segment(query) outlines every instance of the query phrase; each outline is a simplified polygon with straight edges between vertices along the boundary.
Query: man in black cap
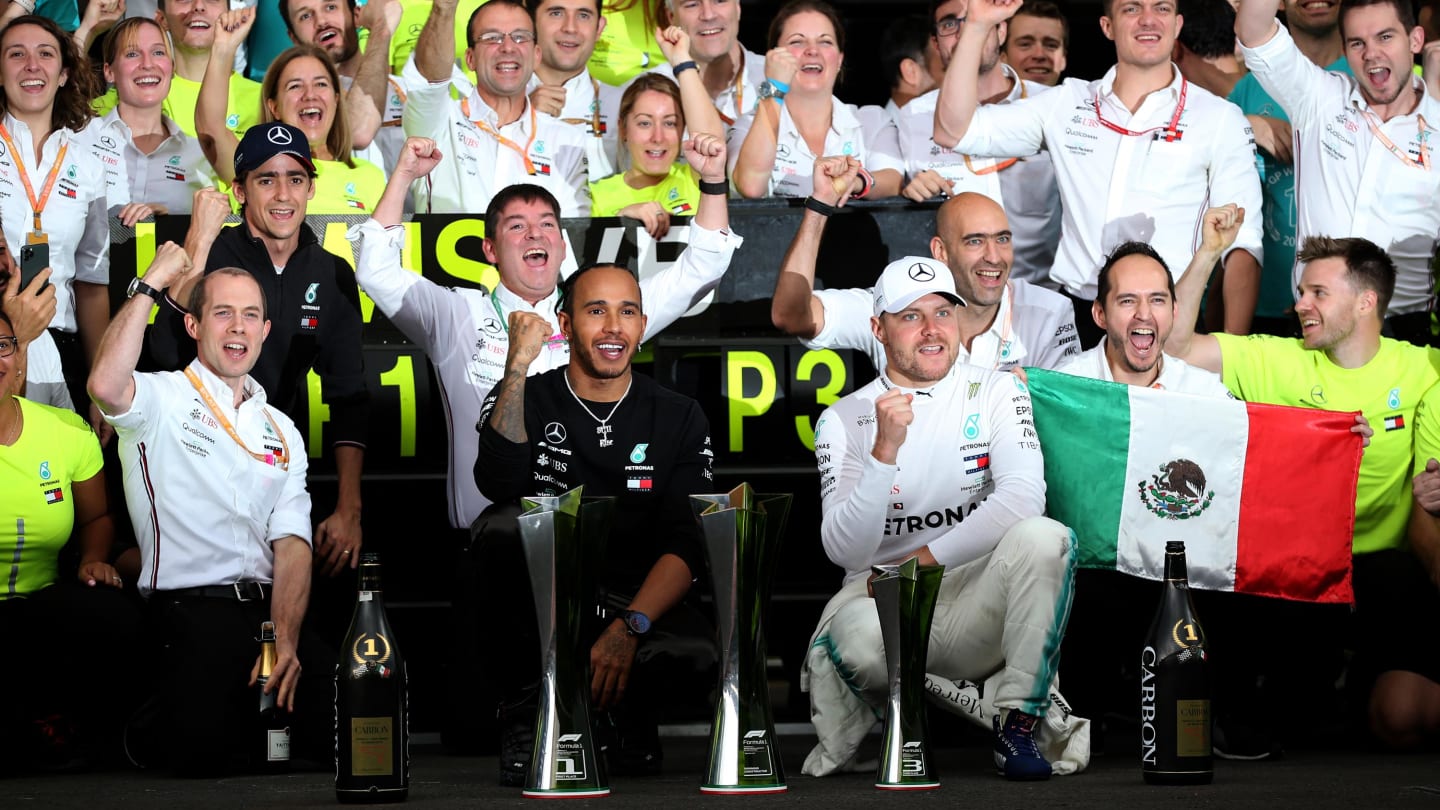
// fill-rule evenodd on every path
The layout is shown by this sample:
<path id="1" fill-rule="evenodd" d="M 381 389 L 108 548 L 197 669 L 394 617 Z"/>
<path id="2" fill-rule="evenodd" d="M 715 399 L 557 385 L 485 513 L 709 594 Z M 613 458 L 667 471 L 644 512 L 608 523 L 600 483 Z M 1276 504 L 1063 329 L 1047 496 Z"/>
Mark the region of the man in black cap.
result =
<path id="1" fill-rule="evenodd" d="M 344 260 L 326 251 L 304 222 L 307 204 L 314 193 L 316 171 L 305 134 L 297 128 L 277 121 L 251 127 L 241 140 L 234 157 L 234 195 L 241 205 L 241 224 L 221 230 L 230 209 L 228 196 L 211 188 L 197 192 L 185 249 L 205 274 L 226 266 L 246 269 L 260 285 L 270 306 L 271 329 L 251 375 L 266 391 L 270 402 L 293 415 L 305 392 L 304 376 L 313 368 L 321 379 L 323 401 L 331 411 L 326 433 L 334 450 L 339 492 L 334 513 L 319 523 L 313 536 L 317 567 L 332 576 L 357 563 L 360 553 L 361 478 L 369 397 L 364 377 L 361 341 L 362 319 L 355 276 Z M 180 369 L 194 357 L 194 342 L 186 339 L 182 321 L 191 288 L 200 275 L 197 268 L 177 280 L 165 291 L 141 290 L 166 303 L 152 336 L 152 354 L 163 367 Z"/>

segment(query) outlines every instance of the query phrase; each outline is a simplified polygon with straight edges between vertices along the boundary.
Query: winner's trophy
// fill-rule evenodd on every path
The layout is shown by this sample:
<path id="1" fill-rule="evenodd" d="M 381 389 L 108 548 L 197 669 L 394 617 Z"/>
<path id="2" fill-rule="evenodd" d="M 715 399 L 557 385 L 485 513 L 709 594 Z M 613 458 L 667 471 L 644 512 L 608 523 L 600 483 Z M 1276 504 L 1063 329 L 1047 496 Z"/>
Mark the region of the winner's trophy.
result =
<path id="1" fill-rule="evenodd" d="M 931 624 L 944 570 L 943 566 L 922 566 L 913 558 L 899 565 L 874 566 L 873 589 L 886 657 L 889 686 L 880 763 L 876 780 L 876 788 L 895 790 L 932 789 L 940 785 L 929 758 L 927 725 L 923 695 Z"/>
<path id="2" fill-rule="evenodd" d="M 778 793 L 787 790 L 768 693 L 765 641 L 761 619 L 770 599 L 778 547 L 793 496 L 789 495 L 756 495 L 747 483 L 727 493 L 692 496 L 691 503 L 701 527 L 713 579 L 720 646 L 719 688 L 709 751 L 709 766 L 701 791 L 710 794 Z"/>
<path id="3" fill-rule="evenodd" d="M 584 624 L 596 605 L 596 576 L 602 568 L 613 498 L 581 498 L 582 486 L 557 497 L 543 496 L 523 499 L 527 511 L 518 517 L 521 540 L 532 585 L 541 647 L 542 665 L 534 748 L 523 796 L 541 798 L 606 796 L 610 793 L 604 762 L 596 742 L 590 715 L 589 648 L 580 642 Z"/>

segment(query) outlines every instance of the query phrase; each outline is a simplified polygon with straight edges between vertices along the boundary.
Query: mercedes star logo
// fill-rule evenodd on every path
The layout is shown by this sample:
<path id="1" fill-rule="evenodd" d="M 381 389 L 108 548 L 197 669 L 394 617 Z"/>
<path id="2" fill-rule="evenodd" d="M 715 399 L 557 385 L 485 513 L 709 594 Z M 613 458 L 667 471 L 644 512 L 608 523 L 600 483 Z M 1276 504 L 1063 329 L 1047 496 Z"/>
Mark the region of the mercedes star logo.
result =
<path id="1" fill-rule="evenodd" d="M 551 445 L 565 443 L 567 436 L 566 430 L 563 425 L 557 422 L 550 422 L 545 429 L 545 438 Z"/>
<path id="2" fill-rule="evenodd" d="M 909 277 L 918 282 L 927 282 L 935 279 L 935 274 L 933 270 L 925 264 L 916 262 L 909 270 Z"/>
<path id="3" fill-rule="evenodd" d="M 284 125 L 277 125 L 270 128 L 267 134 L 268 140 L 272 143 L 279 145 L 291 145 L 293 141 L 293 137 L 290 131 Z"/>
<path id="4" fill-rule="evenodd" d="M 493 318 L 487 318 L 483 323 L 483 327 L 484 331 L 490 334 L 498 334 L 501 330 L 501 325 L 499 321 Z"/>

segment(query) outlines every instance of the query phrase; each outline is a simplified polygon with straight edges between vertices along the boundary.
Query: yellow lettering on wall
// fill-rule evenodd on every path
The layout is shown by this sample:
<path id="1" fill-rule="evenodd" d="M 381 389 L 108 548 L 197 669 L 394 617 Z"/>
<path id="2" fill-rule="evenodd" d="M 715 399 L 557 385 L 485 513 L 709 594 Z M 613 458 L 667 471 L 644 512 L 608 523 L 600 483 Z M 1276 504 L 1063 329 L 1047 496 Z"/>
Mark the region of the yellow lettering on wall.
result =
<path id="1" fill-rule="evenodd" d="M 449 223 L 435 238 L 434 246 L 436 261 L 449 275 L 483 285 L 488 289 L 494 289 L 498 283 L 498 274 L 493 266 L 461 255 L 455 249 L 460 240 L 469 237 L 484 238 L 484 219 L 463 219 Z"/>
<path id="2" fill-rule="evenodd" d="M 840 398 L 840 394 L 846 383 L 846 372 L 843 360 L 835 351 L 827 349 L 807 351 L 798 364 L 795 376 L 797 380 L 809 381 L 817 366 L 825 366 L 829 372 L 829 383 L 818 388 L 815 395 L 817 404 L 824 406 L 832 405 Z M 794 417 L 799 438 L 806 447 L 813 452 L 815 448 L 814 427 L 809 416 L 798 415 Z"/>
<path id="3" fill-rule="evenodd" d="M 729 447 L 731 452 L 744 452 L 743 419 L 765 414 L 774 403 L 777 390 L 776 370 L 769 356 L 760 351 L 734 351 L 726 353 L 727 400 L 729 431 Z M 759 391 L 750 397 L 745 394 L 746 370 L 759 372 Z"/>

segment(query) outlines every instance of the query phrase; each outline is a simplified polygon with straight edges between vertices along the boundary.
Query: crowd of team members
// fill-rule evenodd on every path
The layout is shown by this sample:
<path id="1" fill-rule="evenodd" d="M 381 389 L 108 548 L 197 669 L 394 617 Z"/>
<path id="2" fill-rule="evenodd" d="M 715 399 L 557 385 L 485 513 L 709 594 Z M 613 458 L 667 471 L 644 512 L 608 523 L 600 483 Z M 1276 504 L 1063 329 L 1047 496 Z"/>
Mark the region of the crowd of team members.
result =
<path id="1" fill-rule="evenodd" d="M 824 774 L 846 765 L 852 732 L 826 712 L 884 684 L 873 612 L 859 584 L 870 565 L 914 555 L 955 568 L 943 603 L 976 604 L 1033 630 L 1014 634 L 952 618 L 933 657 L 957 680 L 996 679 L 996 762 L 1010 778 L 1044 778 L 1056 758 L 1035 742 L 1050 703 L 1075 575 L 1065 528 L 1045 519 L 1040 454 L 1008 454 L 1005 413 L 1025 391 L 994 372 L 1032 366 L 1198 394 L 1362 411 L 1368 418 L 1355 533 L 1357 601 L 1372 649 L 1368 724 L 1385 743 L 1413 747 L 1440 728 L 1438 662 L 1408 651 L 1398 615 L 1433 616 L 1440 565 L 1440 464 L 1424 414 L 1437 371 L 1430 312 L 1440 178 L 1430 165 L 1437 106 L 1414 63 L 1423 50 L 1433 80 L 1440 58 L 1406 0 L 1313 1 L 1276 12 L 1270 0 L 1107 0 L 1100 23 L 1118 61 L 1099 81 L 1064 80 L 1069 24 L 1051 2 L 935 0 L 927 17 L 899 18 L 879 40 L 890 103 L 860 108 L 835 98 L 847 32 L 834 8 L 818 0 L 789 1 L 772 19 L 763 56 L 739 43 L 737 0 L 669 0 L 601 9 L 598 0 L 435 0 L 420 18 L 401 0 L 281 0 L 278 11 L 292 40 L 253 83 L 236 69 L 267 11 L 202 0 L 161 0 L 153 19 L 95 0 L 70 31 L 12 1 L 0 32 L 0 210 L 8 275 L 0 348 L 0 405 L 0 475 L 28 499 L 4 540 L 16 561 L 0 606 L 35 651 L 82 630 L 109 645 L 129 644 L 134 606 L 110 592 L 137 583 L 172 656 L 169 716 L 186 732 L 167 757 L 184 771 L 224 765 L 223 718 L 236 701 L 197 690 L 251 655 L 244 624 L 269 614 L 280 628 L 274 688 L 293 706 L 302 659 L 324 672 L 328 649 L 300 649 L 313 552 L 323 573 L 338 574 L 358 562 L 367 401 L 360 357 L 360 287 L 435 364 L 451 432 L 448 492 L 451 525 L 504 535 L 487 495 L 555 480 L 565 465 L 509 446 L 529 442 L 513 392 L 529 371 L 564 386 L 603 436 L 630 393 L 629 354 L 716 286 L 743 240 L 728 229 L 727 197 L 804 196 L 806 205 L 772 299 L 774 325 L 814 346 L 866 351 L 882 377 L 828 411 L 819 427 L 825 550 L 848 578 L 817 632 L 827 646 L 811 677 L 845 684 L 812 697 L 821 743 L 805 771 Z M 872 291 L 815 289 L 821 233 L 851 200 L 901 195 L 917 202 L 942 197 L 930 256 L 893 263 Z M 560 298 L 561 216 L 632 216 L 659 237 L 675 216 L 692 216 L 688 247 L 674 267 L 634 287 L 605 274 L 588 281 L 623 300 Z M 400 268 L 407 212 L 485 213 L 485 253 L 502 280 L 492 291 L 447 290 Z M 967 488 L 964 530 L 875 535 L 902 485 L 910 508 L 954 506 L 930 474 L 950 450 L 934 437 L 959 428 L 990 464 Z M 285 416 L 312 367 L 322 377 L 340 488 L 333 513 L 311 528 L 302 441 Z M 109 217 L 128 225 L 167 212 L 193 215 L 184 249 L 167 245 L 110 324 Z M 699 563 L 668 540 L 633 550 L 615 608 L 662 613 L 682 601 Z M 56 650 L 59 676 L 0 722 L 31 722 L 26 712 L 61 706 L 103 727 L 117 707 L 80 699 L 85 655 Z M 125 494 L 139 546 L 115 558 L 100 449 L 119 430 Z M 619 703 L 638 644 L 616 618 L 592 653 L 603 704 Z M 358 269 L 327 253 L 304 224 L 306 214 L 372 214 L 352 231 Z M 58 552 L 74 532 L 85 601 L 57 598 Z M 517 728 L 529 722 L 523 672 L 501 688 Z M 508 735 L 501 780 L 523 782 L 525 746 Z M 18 263 L 43 244 L 50 266 L 22 291 Z M 710 449 L 693 424 L 697 458 L 673 461 L 708 481 Z M 210 411 L 190 413 L 184 436 L 167 435 L 166 419 L 184 420 L 192 388 Z M 185 527 L 193 499 L 217 506 L 213 522 Z M 261 496 L 220 506 L 242 473 Z M 323 730 L 299 724 L 297 745 L 324 750 Z M 615 305 L 625 326 L 576 326 Z M 212 603 L 233 595 L 243 613 L 217 618 Z M 648 471 L 645 442 L 635 442 L 628 471 Z M 194 459 L 215 454 L 233 467 L 224 478 Z M 81 54 L 97 44 L 108 91 Z M 197 640 L 192 628 L 220 623 L 222 641 Z M 143 341 L 147 361 L 179 373 L 137 374 Z M 210 487 L 166 491 L 178 472 Z M 988 409 L 980 436 L 969 432 L 971 408 Z M 1302 338 L 1239 340 L 1253 329 Z M 1220 336 L 1191 334 L 1202 316 Z"/>

